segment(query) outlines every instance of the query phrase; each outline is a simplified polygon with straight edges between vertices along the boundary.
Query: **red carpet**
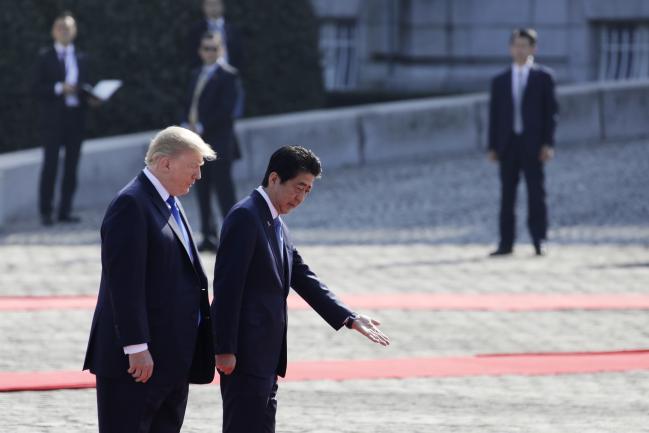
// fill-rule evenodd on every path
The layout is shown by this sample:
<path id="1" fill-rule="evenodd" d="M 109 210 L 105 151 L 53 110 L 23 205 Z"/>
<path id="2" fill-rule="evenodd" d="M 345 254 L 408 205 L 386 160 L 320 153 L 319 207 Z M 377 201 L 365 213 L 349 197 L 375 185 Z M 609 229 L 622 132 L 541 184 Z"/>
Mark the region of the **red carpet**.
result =
<path id="1" fill-rule="evenodd" d="M 533 311 L 580 310 L 649 309 L 649 294 L 496 294 L 408 293 L 410 294 L 379 294 L 347 295 L 341 297 L 347 304 L 356 309 L 369 310 L 393 309 L 400 310 L 455 310 L 478 311 Z M 0 297 L 0 311 L 25 311 L 75 309 L 93 309 L 96 301 L 95 296 L 70 296 L 48 297 Z M 303 300 L 294 294 L 289 299 L 289 309 L 300 310 L 309 308 Z"/>
<path id="2" fill-rule="evenodd" d="M 649 349 L 635 351 L 567 353 L 516 354 L 458 357 L 441 357 L 371 360 L 342 360 L 295 362 L 289 365 L 287 381 L 372 379 L 432 377 L 439 378 L 477 376 L 582 374 L 608 372 L 621 372 L 635 370 L 649 370 Z M 63 389 L 90 388 L 95 386 L 94 376 L 85 372 L 54 371 L 50 372 L 8 372 L 0 373 L 0 391 L 33 391 Z"/>

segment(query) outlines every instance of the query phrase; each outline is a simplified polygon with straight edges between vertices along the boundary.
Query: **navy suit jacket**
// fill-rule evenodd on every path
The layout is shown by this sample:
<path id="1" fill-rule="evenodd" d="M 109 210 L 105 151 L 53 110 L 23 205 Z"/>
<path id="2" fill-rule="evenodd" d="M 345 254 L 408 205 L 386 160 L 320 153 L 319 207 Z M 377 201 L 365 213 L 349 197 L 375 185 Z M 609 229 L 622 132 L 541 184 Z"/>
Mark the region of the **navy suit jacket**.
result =
<path id="1" fill-rule="evenodd" d="M 556 127 L 558 111 L 558 105 L 556 100 L 554 79 L 551 70 L 534 63 L 530 70 L 522 101 L 523 139 L 529 151 L 535 153 L 539 151 L 542 145 L 554 146 L 554 135 Z M 513 132 L 514 112 L 512 90 L 512 71 L 511 66 L 493 79 L 491 87 L 489 114 L 489 124 L 488 145 L 489 149 L 501 153 L 510 143 Z"/>
<path id="2" fill-rule="evenodd" d="M 101 228 L 101 244 L 102 274 L 97 304 L 93 319 L 84 367 L 96 375 L 133 381 L 127 373 L 129 359 L 123 352 L 123 346 L 148 343 L 155 367 L 149 383 L 174 384 L 184 380 L 201 383 L 211 382 L 214 375 L 214 360 L 206 276 L 199 259 L 187 220 L 181 211 L 190 239 L 194 261 L 190 260 L 180 229 L 166 204 L 143 172 L 126 186 L 108 206 Z M 198 327 L 199 312 L 202 319 Z"/>
<path id="3" fill-rule="evenodd" d="M 224 220 L 215 268 L 214 285 L 214 299 L 211 306 L 215 339 L 215 350 L 217 354 L 233 353 L 237 356 L 236 372 L 262 377 L 285 376 L 287 361 L 287 296 L 291 286 L 322 317 L 336 330 L 341 328 L 346 318 L 352 313 L 318 278 L 303 261 L 291 240 L 286 226 L 282 226 L 284 241 L 284 260 L 282 262 L 269 207 L 259 192 L 253 191 L 251 195 L 239 202 L 228 214 Z"/>
<path id="4" fill-rule="evenodd" d="M 219 159 L 228 160 L 236 159 L 234 136 L 234 124 L 233 113 L 237 97 L 236 76 L 222 67 L 218 66 L 201 92 L 198 103 L 198 119 L 204 129 L 201 137 L 217 152 Z M 185 104 L 181 123 L 187 122 L 195 88 L 202 68 L 197 68 L 193 72 Z"/>
<path id="5" fill-rule="evenodd" d="M 59 59 L 55 48 L 51 46 L 40 51 L 34 68 L 32 80 L 32 92 L 38 101 L 41 112 L 40 117 L 41 125 L 46 128 L 59 128 L 63 125 L 62 118 L 65 107 L 65 98 L 64 94 L 58 95 L 55 92 L 55 83 L 65 81 L 65 67 Z M 78 71 L 78 86 L 80 90 L 78 97 L 81 109 L 86 109 L 88 94 L 83 88 L 84 85 L 89 85 L 87 58 L 83 52 L 76 52 Z"/>

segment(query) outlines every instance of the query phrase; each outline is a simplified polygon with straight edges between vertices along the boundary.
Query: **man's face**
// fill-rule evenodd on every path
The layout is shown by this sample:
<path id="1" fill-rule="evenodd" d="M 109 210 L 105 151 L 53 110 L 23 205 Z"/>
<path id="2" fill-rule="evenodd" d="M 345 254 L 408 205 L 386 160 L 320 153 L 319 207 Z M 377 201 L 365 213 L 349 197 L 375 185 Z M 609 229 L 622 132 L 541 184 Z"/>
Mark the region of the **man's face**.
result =
<path id="1" fill-rule="evenodd" d="M 77 32 L 76 24 L 75 20 L 71 17 L 63 17 L 65 18 L 60 18 L 55 21 L 52 28 L 52 36 L 55 41 L 65 46 L 73 42 L 76 36 Z"/>
<path id="2" fill-rule="evenodd" d="M 199 54 L 202 60 L 204 65 L 211 65 L 215 63 L 221 54 L 221 47 L 220 40 L 217 36 L 213 38 L 207 39 L 206 38 L 202 39 L 201 44 L 199 48 Z"/>
<path id="3" fill-rule="evenodd" d="M 536 47 L 531 44 L 530 40 L 524 37 L 515 37 L 512 41 L 510 45 L 510 53 L 514 62 L 520 65 L 524 64 L 530 56 L 535 55 Z"/>
<path id="4" fill-rule="evenodd" d="M 305 199 L 310 192 L 312 188 L 315 178 L 313 174 L 306 172 L 301 172 L 295 177 L 282 183 L 279 175 L 275 172 L 271 172 L 268 181 L 268 186 L 266 190 L 272 203 L 280 214 L 287 214 L 292 210 L 298 207 Z"/>
<path id="5" fill-rule="evenodd" d="M 192 150 L 186 150 L 170 157 L 161 157 L 156 168 L 156 172 L 159 176 L 160 181 L 170 194 L 174 196 L 181 196 L 187 194 L 195 181 L 201 179 L 201 166 L 205 163 L 200 152 Z"/>
<path id="6" fill-rule="evenodd" d="M 224 12 L 224 6 L 222 0 L 204 0 L 203 5 L 203 11 L 206 17 L 210 19 L 216 19 L 222 17 Z"/>

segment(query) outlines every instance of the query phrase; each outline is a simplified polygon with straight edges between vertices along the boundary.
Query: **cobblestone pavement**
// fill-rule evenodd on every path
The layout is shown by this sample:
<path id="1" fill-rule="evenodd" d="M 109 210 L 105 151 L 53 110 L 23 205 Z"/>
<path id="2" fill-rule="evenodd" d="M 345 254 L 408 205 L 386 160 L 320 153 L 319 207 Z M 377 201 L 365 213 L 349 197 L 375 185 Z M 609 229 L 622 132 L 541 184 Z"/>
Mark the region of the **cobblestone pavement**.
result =
<path id="1" fill-rule="evenodd" d="M 521 187 L 519 198 L 519 243 L 512 258 L 486 259 L 496 240 L 498 188 L 496 168 L 478 154 L 449 158 L 416 160 L 341 169 L 325 173 L 304 205 L 286 219 L 304 258 L 337 293 L 453 292 L 458 293 L 649 293 L 649 145 L 646 141 L 561 149 L 546 171 L 551 219 L 550 254 L 544 258 L 533 257 L 525 227 L 525 192 Z M 281 385 L 278 431 L 291 432 L 640 432 L 649 431 L 649 372 L 615 373 L 528 377 L 520 376 L 290 383 Z M 290 315 L 289 346 L 290 360 L 394 358 L 416 356 L 444 356 L 515 352 L 613 350 L 649 348 L 649 314 L 645 311 L 478 312 L 381 310 L 368 312 L 381 319 L 394 344 L 386 349 L 366 344 L 359 336 L 343 331 L 335 333 L 311 311 L 293 311 Z M 34 218 L 13 222 L 0 236 L 0 295 L 93 295 L 97 290 L 100 270 L 98 230 L 103 209 L 82 209 L 83 225 L 42 229 Z M 0 316 L 0 371 L 79 369 L 83 358 L 92 311 L 4 312 Z M 94 390 L 0 393 L 0 432 L 96 432 Z M 220 399 L 217 386 L 192 387 L 184 432 L 220 431 Z M 191 219 L 197 227 L 195 198 L 182 199 Z M 250 183 L 237 186 L 241 196 L 256 185 Z M 214 256 L 203 255 L 205 267 L 212 270 Z"/>

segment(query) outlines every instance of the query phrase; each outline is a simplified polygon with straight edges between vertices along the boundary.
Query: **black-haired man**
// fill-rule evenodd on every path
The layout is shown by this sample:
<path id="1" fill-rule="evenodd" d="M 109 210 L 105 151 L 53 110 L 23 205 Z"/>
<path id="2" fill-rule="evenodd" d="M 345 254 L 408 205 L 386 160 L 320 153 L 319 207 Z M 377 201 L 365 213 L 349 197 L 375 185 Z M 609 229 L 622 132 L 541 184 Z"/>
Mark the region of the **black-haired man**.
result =
<path id="1" fill-rule="evenodd" d="M 528 227 L 536 254 L 540 256 L 544 254 L 543 243 L 546 239 L 548 222 L 544 183 L 544 163 L 553 158 L 553 148 L 558 109 L 555 94 L 555 86 L 552 71 L 535 63 L 533 55 L 536 51 L 537 33 L 531 29 L 515 29 L 510 37 L 510 52 L 513 59 L 512 66 L 494 78 L 491 88 L 489 118 L 489 158 L 499 163 L 501 187 L 500 226 L 500 241 L 498 247 L 490 256 L 500 256 L 512 254 L 515 235 L 515 216 L 514 212 L 517 187 L 521 171 L 524 174 L 528 193 Z"/>
<path id="2" fill-rule="evenodd" d="M 211 307 L 215 337 L 216 366 L 221 374 L 220 383 L 223 402 L 223 433 L 266 433 L 275 431 L 277 376 L 285 376 L 287 364 L 287 296 L 291 287 L 336 330 L 345 325 L 356 330 L 374 342 L 387 346 L 390 340 L 377 328 L 379 322 L 351 311 L 325 286 L 303 261 L 294 245 L 280 215 L 286 214 L 299 206 L 310 192 L 314 182 L 321 172 L 320 160 L 311 151 L 299 146 L 285 146 L 276 151 L 271 157 L 261 186 L 234 207 L 225 219 L 215 267 L 214 288 L 214 300 Z"/>

